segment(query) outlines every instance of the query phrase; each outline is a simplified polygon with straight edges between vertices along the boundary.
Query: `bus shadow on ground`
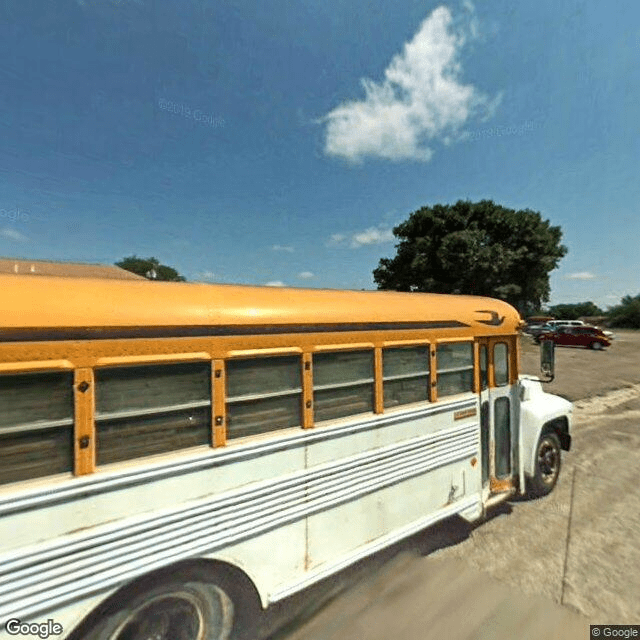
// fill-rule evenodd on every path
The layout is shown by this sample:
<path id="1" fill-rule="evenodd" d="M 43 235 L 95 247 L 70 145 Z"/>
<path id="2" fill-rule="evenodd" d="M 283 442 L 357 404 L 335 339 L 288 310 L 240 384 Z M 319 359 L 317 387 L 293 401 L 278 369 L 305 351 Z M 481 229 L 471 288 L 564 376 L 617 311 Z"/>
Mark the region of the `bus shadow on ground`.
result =
<path id="1" fill-rule="evenodd" d="M 265 640 L 284 640 L 293 635 L 295 631 L 321 612 L 348 591 L 373 579 L 378 573 L 393 570 L 394 561 L 403 556 L 426 557 L 441 549 L 455 546 L 468 539 L 476 528 L 497 517 L 510 514 L 513 509 L 509 503 L 502 503 L 490 510 L 482 520 L 472 524 L 457 516 L 439 522 L 395 544 L 360 561 L 338 573 L 278 603 L 273 604 L 267 611 L 261 613 L 253 629 L 253 638 Z"/>
<path id="2" fill-rule="evenodd" d="M 511 514 L 514 509 L 509 502 L 503 502 L 487 511 L 486 516 L 471 524 L 459 516 L 454 516 L 441 521 L 426 529 L 415 536 L 415 550 L 422 556 L 427 556 L 441 549 L 451 547 L 461 543 L 468 539 L 476 529 L 480 528 L 495 518 Z"/>

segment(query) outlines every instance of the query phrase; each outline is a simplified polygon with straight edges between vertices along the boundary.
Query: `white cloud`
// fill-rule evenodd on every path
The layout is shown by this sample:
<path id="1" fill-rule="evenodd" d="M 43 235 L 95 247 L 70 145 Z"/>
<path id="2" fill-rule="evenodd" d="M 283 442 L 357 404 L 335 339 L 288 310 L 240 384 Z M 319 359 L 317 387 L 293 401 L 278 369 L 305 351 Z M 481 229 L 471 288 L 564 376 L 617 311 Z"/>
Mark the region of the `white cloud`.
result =
<path id="1" fill-rule="evenodd" d="M 282 287 L 286 286 L 284 282 L 280 281 L 270 281 L 266 283 L 265 282 L 265 286 L 276 287 Z"/>
<path id="2" fill-rule="evenodd" d="M 272 250 L 277 251 L 282 251 L 291 253 L 294 252 L 294 248 L 290 246 L 274 245 L 273 244 L 272 249 Z"/>
<path id="3" fill-rule="evenodd" d="M 595 275 L 589 272 L 576 272 L 565 277 L 569 279 L 586 280 L 595 279 L 596 277 Z"/>
<path id="4" fill-rule="evenodd" d="M 19 232 L 13 229 L 9 228 L 4 229 L 0 230 L 0 236 L 7 239 L 20 242 L 24 242 L 28 240 L 28 238 Z"/>
<path id="5" fill-rule="evenodd" d="M 362 232 L 356 233 L 353 236 L 351 240 L 351 247 L 356 248 L 364 245 L 379 244 L 394 241 L 394 236 L 392 230 L 388 228 L 378 227 L 371 227 Z"/>
<path id="6" fill-rule="evenodd" d="M 465 0 L 463 3 L 464 9 L 468 12 L 469 16 L 468 28 L 472 38 L 478 38 L 480 34 L 479 29 L 479 23 L 475 13 L 475 8 L 473 4 L 469 0 Z"/>
<path id="7" fill-rule="evenodd" d="M 481 94 L 473 85 L 461 83 L 460 53 L 466 41 L 477 36 L 478 28 L 471 3 L 466 3 L 467 19 L 455 21 L 449 9 L 443 6 L 436 8 L 423 22 L 413 39 L 406 43 L 402 52 L 394 56 L 384 73 L 384 80 L 379 83 L 367 78 L 361 80 L 365 95 L 365 99 L 344 102 L 321 119 L 326 125 L 325 153 L 356 162 L 367 156 L 380 157 L 392 160 L 415 160 L 428 161 L 434 154 L 428 143 L 439 139 L 447 143 L 457 136 L 462 126 L 479 111 L 492 112 L 498 103 Z"/>
<path id="8" fill-rule="evenodd" d="M 200 280 L 209 281 L 213 280 L 217 277 L 215 273 L 211 271 L 205 270 L 206 271 L 199 272 L 195 274 L 195 276 L 196 280 Z"/>
<path id="9" fill-rule="evenodd" d="M 314 275 L 313 273 L 308 271 L 305 271 L 298 274 L 298 277 L 302 279 L 309 279 L 314 277 Z"/>
<path id="10" fill-rule="evenodd" d="M 344 234 L 332 234 L 327 244 L 329 246 L 346 245 L 348 240 L 350 248 L 358 248 L 365 245 L 382 244 L 382 243 L 391 242 L 395 239 L 392 230 L 384 225 L 379 225 L 376 227 L 371 227 L 363 231 L 358 232 L 354 232 L 348 235 Z"/>
<path id="11" fill-rule="evenodd" d="M 346 236 L 344 234 L 336 233 L 331 235 L 327 243 L 328 246 L 333 246 L 338 245 L 342 243 L 346 240 Z"/>

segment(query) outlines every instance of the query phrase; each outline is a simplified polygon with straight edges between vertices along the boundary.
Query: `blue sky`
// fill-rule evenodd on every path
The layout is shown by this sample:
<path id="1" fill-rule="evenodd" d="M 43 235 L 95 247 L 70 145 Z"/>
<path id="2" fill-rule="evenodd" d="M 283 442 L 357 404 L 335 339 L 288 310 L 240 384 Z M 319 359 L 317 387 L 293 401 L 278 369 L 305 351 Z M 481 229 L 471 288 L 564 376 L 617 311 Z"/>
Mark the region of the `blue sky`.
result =
<path id="1" fill-rule="evenodd" d="M 233 0 L 6 0 L 0 22 L 0 256 L 112 263 L 127 255 L 154 256 L 178 269 L 188 280 L 340 288 L 375 288 L 371 274 L 380 258 L 395 255 L 392 227 L 421 206 L 485 198 L 515 209 L 534 209 L 562 229 L 569 252 L 551 278 L 551 304 L 592 300 L 604 308 L 640 291 L 640 105 L 640 4 L 626 0 L 612 4 L 583 0 L 525 3 L 502 0 L 472 3 L 318 0 L 254 2 Z"/>

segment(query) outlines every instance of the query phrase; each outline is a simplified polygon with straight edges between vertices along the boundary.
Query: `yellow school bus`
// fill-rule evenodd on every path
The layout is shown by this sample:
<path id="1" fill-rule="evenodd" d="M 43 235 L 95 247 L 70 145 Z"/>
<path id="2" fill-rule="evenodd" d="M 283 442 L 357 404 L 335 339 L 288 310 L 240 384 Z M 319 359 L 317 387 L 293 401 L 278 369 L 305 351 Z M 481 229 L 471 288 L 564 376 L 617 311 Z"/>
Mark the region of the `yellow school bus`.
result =
<path id="1" fill-rule="evenodd" d="M 255 604 L 265 608 L 392 543 L 454 515 L 474 522 L 491 506 L 519 492 L 549 493 L 557 481 L 562 450 L 571 446 L 571 404 L 543 392 L 539 381 L 519 376 L 519 314 L 503 301 L 477 297 L 371 291 L 367 292 L 0 275 L 0 638 L 34 630 L 76 640 L 221 640 L 242 634 L 243 610 Z"/>

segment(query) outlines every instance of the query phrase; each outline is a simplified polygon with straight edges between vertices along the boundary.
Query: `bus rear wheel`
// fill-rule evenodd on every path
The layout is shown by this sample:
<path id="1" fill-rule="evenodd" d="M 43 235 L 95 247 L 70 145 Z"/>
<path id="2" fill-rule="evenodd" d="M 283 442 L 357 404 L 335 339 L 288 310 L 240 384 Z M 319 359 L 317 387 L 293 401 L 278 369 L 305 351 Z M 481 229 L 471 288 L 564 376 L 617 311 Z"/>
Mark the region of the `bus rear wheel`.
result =
<path id="1" fill-rule="evenodd" d="M 118 601 L 117 606 L 103 616 L 89 634 L 83 637 L 89 640 L 227 640 L 230 636 L 234 621 L 234 608 L 230 597 L 223 589 L 212 583 L 195 580 L 176 581 L 170 580 L 140 592 L 127 602 Z"/>
<path id="2" fill-rule="evenodd" d="M 536 450 L 535 467 L 534 477 L 530 479 L 530 493 L 535 497 L 541 497 L 549 494 L 554 488 L 557 482 L 559 476 L 561 465 L 561 446 L 558 436 L 553 431 L 546 431 L 541 434 Z"/>

